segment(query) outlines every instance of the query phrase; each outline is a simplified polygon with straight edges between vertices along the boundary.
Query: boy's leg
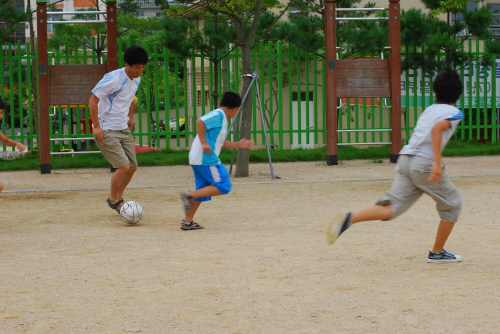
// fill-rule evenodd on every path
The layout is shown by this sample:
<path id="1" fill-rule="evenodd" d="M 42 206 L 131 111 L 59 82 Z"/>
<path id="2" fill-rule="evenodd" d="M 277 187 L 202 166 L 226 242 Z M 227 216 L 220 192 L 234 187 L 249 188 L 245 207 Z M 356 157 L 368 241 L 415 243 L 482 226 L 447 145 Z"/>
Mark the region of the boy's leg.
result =
<path id="1" fill-rule="evenodd" d="M 432 263 L 449 263 L 460 262 L 463 258 L 459 255 L 455 255 L 444 250 L 444 246 L 446 242 L 454 227 L 455 223 L 450 222 L 446 222 L 441 220 L 439 225 L 437 231 L 436 237 L 433 249 L 429 253 L 427 260 L 427 262 Z"/>
<path id="2" fill-rule="evenodd" d="M 216 186 L 212 185 L 194 191 L 190 191 L 190 196 L 194 199 L 204 197 L 208 197 L 222 195 L 222 194 L 218 189 Z"/>
<path id="3" fill-rule="evenodd" d="M 130 131 L 131 130 L 120 131 L 120 143 L 123 150 L 127 158 L 129 167 L 126 173 L 122 177 L 122 181 L 117 190 L 118 199 L 123 199 L 123 194 L 126 188 L 130 182 L 134 174 L 137 170 L 138 166 L 135 149 L 135 140 Z"/>
<path id="4" fill-rule="evenodd" d="M 214 186 L 208 186 L 201 189 L 189 192 L 189 196 L 190 196 L 192 200 L 190 204 L 191 209 L 186 211 L 185 214 L 184 221 L 188 223 L 192 222 L 195 214 L 198 208 L 202 202 L 194 200 L 197 198 L 216 196 L 221 195 L 220 191 Z"/>
<path id="5" fill-rule="evenodd" d="M 328 226 L 327 233 L 327 242 L 330 244 L 334 243 L 338 237 L 354 223 L 358 223 L 363 221 L 384 220 L 393 219 L 411 207 L 423 193 L 419 188 L 415 186 L 409 174 L 412 157 L 401 155 L 398 160 L 398 172 L 395 177 L 390 191 L 379 198 L 376 205 L 368 207 L 358 212 L 337 215 Z"/>
<path id="6" fill-rule="evenodd" d="M 110 196 L 107 201 L 109 206 L 117 210 L 121 209 L 122 204 L 116 205 L 117 202 L 123 199 L 123 194 L 125 189 L 128 185 L 137 169 L 137 162 L 135 154 L 135 146 L 134 139 L 129 130 L 117 131 L 106 130 L 104 133 L 103 142 L 97 142 L 98 145 L 103 155 L 106 159 L 115 169 L 111 181 Z"/>
<path id="7" fill-rule="evenodd" d="M 334 243 L 339 236 L 353 224 L 364 221 L 381 220 L 387 220 L 391 218 L 392 208 L 391 204 L 381 206 L 383 205 L 376 205 L 368 207 L 360 211 L 353 213 L 342 214 L 342 213 L 337 214 L 333 220 L 332 220 L 327 229 L 327 241 L 330 245 Z"/>
<path id="8" fill-rule="evenodd" d="M 185 216 L 181 224 L 181 229 L 195 229 L 204 228 L 193 221 L 195 214 L 202 201 L 210 201 L 212 196 L 216 196 L 229 193 L 232 187 L 227 170 L 223 164 L 215 166 L 201 166 L 193 165 L 192 168 L 194 173 L 196 188 L 196 190 L 188 192 L 182 193 L 181 194 L 185 211 Z"/>
<path id="9" fill-rule="evenodd" d="M 111 203 L 115 203 L 123 198 L 123 194 L 125 189 L 130 182 L 134 174 L 138 167 L 130 167 L 127 165 L 116 169 L 111 179 L 111 190 L 110 199 Z M 120 209 L 121 205 L 116 208 Z"/>
<path id="10" fill-rule="evenodd" d="M 392 205 L 390 204 L 384 206 L 380 205 L 376 205 L 368 207 L 360 211 L 352 213 L 350 218 L 352 224 L 365 221 L 382 220 L 387 220 L 391 219 Z"/>
<path id="11" fill-rule="evenodd" d="M 434 246 L 432 250 L 433 253 L 440 253 L 444 248 L 444 246 L 448 238 L 452 231 L 455 224 L 455 223 L 446 222 L 442 220 L 441 220 L 437 230 L 436 238 L 435 241 Z"/>
<path id="12" fill-rule="evenodd" d="M 184 222 L 189 224 L 193 222 L 194 216 L 195 214 L 202 202 L 196 201 L 192 201 L 191 205 L 191 209 L 186 211 L 185 214 L 182 225 L 186 225 Z"/>

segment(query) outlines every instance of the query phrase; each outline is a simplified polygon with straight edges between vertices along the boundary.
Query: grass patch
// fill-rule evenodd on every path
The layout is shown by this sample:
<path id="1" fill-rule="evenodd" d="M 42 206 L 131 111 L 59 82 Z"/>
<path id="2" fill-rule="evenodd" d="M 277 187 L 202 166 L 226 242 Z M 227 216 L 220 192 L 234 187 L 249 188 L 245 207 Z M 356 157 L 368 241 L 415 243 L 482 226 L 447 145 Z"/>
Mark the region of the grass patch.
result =
<path id="1" fill-rule="evenodd" d="M 500 143 L 478 143 L 474 141 L 450 141 L 443 153 L 446 157 L 459 156 L 471 156 L 500 155 Z M 56 169 L 79 168 L 108 168 L 109 164 L 101 154 L 76 154 L 59 156 L 53 155 L 51 159 L 52 168 Z M 188 165 L 188 150 L 163 150 L 159 152 L 142 153 L 137 155 L 139 166 L 157 166 Z M 362 147 L 342 146 L 338 147 L 338 161 L 358 159 L 366 159 L 378 164 L 383 159 L 388 159 L 390 155 L 390 145 L 380 146 Z M 318 161 L 324 161 L 326 157 L 326 147 L 313 149 L 277 150 L 271 150 L 271 157 L 273 162 Z M 38 153 L 28 153 L 22 157 L 11 160 L 1 160 L 0 165 L 0 171 L 31 170 L 36 170 L 40 168 Z M 265 149 L 251 150 L 249 158 L 251 163 L 263 163 L 268 162 L 268 155 Z M 226 164 L 231 162 L 232 150 L 223 150 L 220 156 L 222 162 Z M 234 162 L 236 159 L 238 150 L 234 150 Z"/>

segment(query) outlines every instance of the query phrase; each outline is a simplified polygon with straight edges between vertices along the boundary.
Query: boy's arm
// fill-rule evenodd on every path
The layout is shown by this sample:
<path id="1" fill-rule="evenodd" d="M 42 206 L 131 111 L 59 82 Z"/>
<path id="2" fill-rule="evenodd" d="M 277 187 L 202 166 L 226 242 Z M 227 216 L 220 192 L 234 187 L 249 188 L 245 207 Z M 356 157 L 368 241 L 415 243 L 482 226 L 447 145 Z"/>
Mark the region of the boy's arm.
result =
<path id="1" fill-rule="evenodd" d="M 129 108 L 129 113 L 128 115 L 129 119 L 127 123 L 130 130 L 132 130 L 134 125 L 133 119 L 134 109 L 134 102 L 133 100 Z"/>
<path id="2" fill-rule="evenodd" d="M 251 140 L 243 138 L 238 142 L 233 142 L 226 140 L 223 145 L 222 148 L 231 149 L 235 148 L 242 149 L 250 149 L 254 144 L 253 140 Z"/>
<path id="3" fill-rule="evenodd" d="M 211 151 L 211 147 L 207 144 L 206 139 L 206 128 L 204 122 L 200 119 L 199 118 L 196 122 L 197 134 L 201 143 L 202 148 L 203 152 L 208 153 L 212 152 Z"/>
<path id="4" fill-rule="evenodd" d="M 89 107 L 90 115 L 92 120 L 93 128 L 93 132 L 94 136 L 97 141 L 102 142 L 103 140 L 103 131 L 100 126 L 98 115 L 98 108 L 99 98 L 95 95 L 93 93 L 89 101 Z"/>
<path id="5" fill-rule="evenodd" d="M 23 151 L 25 150 L 25 146 L 22 144 L 6 137 L 3 133 L 0 132 L 0 141 L 4 143 L 5 145 L 10 146 L 15 146 L 18 150 Z"/>
<path id="6" fill-rule="evenodd" d="M 432 141 L 432 148 L 434 157 L 434 161 L 430 176 L 427 181 L 431 183 L 439 183 L 443 173 L 442 165 L 441 161 L 442 155 L 441 153 L 442 135 L 443 132 L 450 128 L 451 124 L 450 120 L 444 119 L 435 124 L 431 131 Z"/>

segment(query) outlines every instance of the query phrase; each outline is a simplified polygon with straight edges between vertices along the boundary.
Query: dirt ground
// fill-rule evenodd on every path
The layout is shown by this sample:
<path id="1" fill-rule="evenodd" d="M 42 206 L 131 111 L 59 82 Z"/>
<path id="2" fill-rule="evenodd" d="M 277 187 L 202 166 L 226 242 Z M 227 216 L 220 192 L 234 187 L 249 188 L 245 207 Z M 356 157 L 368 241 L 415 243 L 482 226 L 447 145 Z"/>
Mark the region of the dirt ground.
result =
<path id="1" fill-rule="evenodd" d="M 361 223 L 352 227 L 332 246 L 327 245 L 324 232 L 329 221 L 339 209 L 357 210 L 371 204 L 391 186 L 395 164 L 364 161 L 346 161 L 340 166 L 325 166 L 323 162 L 275 163 L 272 168 L 279 179 L 271 180 L 269 164 L 250 165 L 250 178 L 233 178 L 233 191 L 201 206 L 196 219 L 206 229 L 194 231 L 180 231 L 182 211 L 178 192 L 194 188 L 189 166 L 140 167 L 125 194 L 125 200 L 136 200 L 145 208 L 145 216 L 137 226 L 126 225 L 105 203 L 111 174 L 108 169 L 55 170 L 49 175 L 42 175 L 37 171 L 1 172 L 0 179 L 6 186 L 0 196 L 0 333 L 388 333 L 500 333 L 500 234 L 499 201 L 500 188 L 499 157 L 445 158 L 453 181 L 461 191 L 464 203 L 462 214 L 447 244 L 448 251 L 464 256 L 463 262 L 452 264 L 430 264 L 426 262 L 427 252 L 432 246 L 439 218 L 431 198 L 423 197 L 407 212 L 393 221 Z"/>

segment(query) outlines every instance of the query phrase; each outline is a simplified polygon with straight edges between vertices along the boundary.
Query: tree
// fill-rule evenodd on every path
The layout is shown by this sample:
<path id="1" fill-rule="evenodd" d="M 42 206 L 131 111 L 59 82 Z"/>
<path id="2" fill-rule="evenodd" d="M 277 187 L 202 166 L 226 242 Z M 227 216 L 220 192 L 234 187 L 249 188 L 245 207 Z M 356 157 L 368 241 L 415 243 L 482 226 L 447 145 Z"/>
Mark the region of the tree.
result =
<path id="1" fill-rule="evenodd" d="M 216 108 L 219 101 L 219 69 L 220 63 L 234 48 L 226 50 L 227 42 L 235 39 L 235 33 L 233 28 L 227 21 L 227 17 L 221 17 L 217 13 L 204 12 L 196 14 L 204 18 L 204 24 L 201 29 L 197 29 L 194 23 L 183 17 L 177 19 L 167 16 L 163 19 L 164 31 L 164 36 L 163 40 L 164 44 L 171 52 L 186 56 L 198 54 L 212 62 L 214 70 L 214 84 L 212 96 L 212 107 Z"/>
<path id="2" fill-rule="evenodd" d="M 23 27 L 25 22 L 28 22 L 31 17 L 29 10 L 25 12 L 16 8 L 17 1 L 7 0 L 0 0 L 0 24 L 4 25 L 0 31 L 0 44 L 13 41 L 11 34 L 17 30 Z"/>
<path id="3" fill-rule="evenodd" d="M 234 28 L 234 40 L 225 41 L 233 44 L 241 49 L 242 59 L 241 65 L 243 74 L 252 74 L 252 70 L 251 53 L 262 36 L 266 35 L 269 31 L 291 6 L 294 2 L 303 0 L 293 0 L 287 5 L 283 5 L 277 0 L 185 0 L 176 2 L 194 5 L 198 8 L 215 15 L 220 15 L 227 18 L 227 22 Z M 240 117 L 241 138 L 251 138 L 251 126 L 252 116 L 251 99 L 246 99 L 241 108 Z M 238 152 L 235 175 L 237 177 L 247 177 L 249 174 L 249 150 L 241 148 Z M 264 22 L 260 20 L 264 13 L 271 9 L 279 10 L 278 14 L 264 24 L 258 24 Z M 241 91 L 243 93 L 247 91 L 251 82 L 252 78 L 248 76 L 244 76 Z M 171 13 L 176 10 L 178 15 L 186 11 L 188 7 L 178 9 L 171 7 Z"/>
<path id="4" fill-rule="evenodd" d="M 295 9 L 301 12 L 288 22 L 279 22 L 270 35 L 276 38 L 298 46 L 308 52 L 324 57 L 323 51 L 325 47 L 323 13 L 324 1 L 320 0 L 305 0 L 302 2 L 295 2 Z M 355 55 L 360 57 L 369 55 L 380 54 L 388 43 L 387 21 L 383 20 L 337 20 L 337 45 L 341 48 L 338 50 L 340 58 L 348 58 Z M 368 17 L 373 15 L 378 16 L 386 16 L 386 12 L 354 11 L 338 11 L 336 15 L 340 18 Z M 355 6 L 361 0 L 339 0 L 337 3 L 337 8 L 356 8 Z M 375 3 L 368 2 L 364 8 L 375 8 Z"/>
<path id="5" fill-rule="evenodd" d="M 480 61 L 483 66 L 491 66 L 491 57 L 463 52 L 462 47 L 466 41 L 473 39 L 479 39 L 484 41 L 485 50 L 487 54 L 500 54 L 500 42 L 491 39 L 491 34 L 489 27 L 492 20 L 492 14 L 488 6 L 479 6 L 472 11 L 467 10 L 468 1 L 460 0 L 421 0 L 430 14 L 415 8 L 402 12 L 401 33 L 402 43 L 409 51 L 402 62 L 402 69 L 421 68 L 426 71 L 433 70 L 438 70 L 444 67 L 459 69 L 474 61 Z M 447 21 L 440 20 L 434 16 L 443 13 L 447 14 Z M 463 19 L 451 22 L 450 18 L 452 14 Z M 440 57 L 444 52 L 444 62 Z M 477 0 L 476 3 L 481 3 L 485 0 Z"/>

